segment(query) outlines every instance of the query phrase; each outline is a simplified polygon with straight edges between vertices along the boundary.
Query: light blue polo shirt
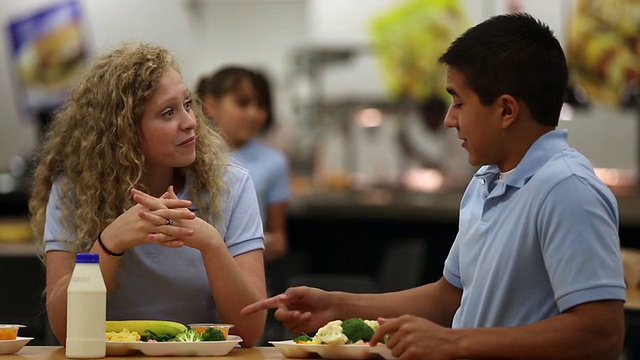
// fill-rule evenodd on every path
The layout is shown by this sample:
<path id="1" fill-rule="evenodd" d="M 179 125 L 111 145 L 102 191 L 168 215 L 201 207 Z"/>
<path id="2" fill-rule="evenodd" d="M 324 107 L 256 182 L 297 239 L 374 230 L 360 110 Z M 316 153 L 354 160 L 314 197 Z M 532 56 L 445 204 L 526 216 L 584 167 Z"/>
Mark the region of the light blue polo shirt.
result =
<path id="1" fill-rule="evenodd" d="M 185 324 L 200 322 L 220 322 L 200 250 L 185 246 L 180 248 L 170 248 L 151 243 L 146 243 L 124 251 L 116 276 L 116 289 L 109 292 L 107 302 L 107 320 L 153 319 L 178 321 Z M 252 182 L 247 170 L 234 165 L 225 166 L 224 180 L 226 184 L 221 199 L 222 218 L 215 222 L 216 228 L 224 240 L 231 256 L 237 256 L 247 252 L 264 248 L 262 225 L 258 213 L 258 206 Z M 60 195 L 58 186 L 54 183 L 47 208 L 45 228 L 44 232 L 45 252 L 56 250 L 74 252 L 72 244 L 73 238 L 64 235 L 60 219 L 61 213 L 58 205 Z M 184 187 L 177 196 L 182 199 L 193 199 L 188 189 Z M 224 272 L 220 272 L 217 276 L 224 276 Z M 209 222 L 214 223 L 210 217 Z"/>
<path id="2" fill-rule="evenodd" d="M 269 206 L 273 204 L 287 202 L 291 196 L 288 161 L 285 155 L 273 148 L 267 146 L 258 139 L 253 139 L 242 147 L 232 152 L 230 156 L 242 166 L 248 169 L 256 190 L 261 216 L 266 230 L 267 212 Z"/>
<path id="3" fill-rule="evenodd" d="M 617 203 L 611 192 L 596 176 L 588 160 L 567 144 L 567 130 L 554 130 L 539 138 L 506 180 L 489 191 L 491 182 L 501 173 L 495 165 L 481 167 L 471 181 L 461 201 L 459 224 L 459 231 L 445 263 L 444 276 L 450 283 L 463 290 L 462 302 L 453 319 L 453 328 L 524 326 L 557 315 L 574 306 L 587 302 L 610 299 L 625 300 L 625 287 L 620 252 Z"/>

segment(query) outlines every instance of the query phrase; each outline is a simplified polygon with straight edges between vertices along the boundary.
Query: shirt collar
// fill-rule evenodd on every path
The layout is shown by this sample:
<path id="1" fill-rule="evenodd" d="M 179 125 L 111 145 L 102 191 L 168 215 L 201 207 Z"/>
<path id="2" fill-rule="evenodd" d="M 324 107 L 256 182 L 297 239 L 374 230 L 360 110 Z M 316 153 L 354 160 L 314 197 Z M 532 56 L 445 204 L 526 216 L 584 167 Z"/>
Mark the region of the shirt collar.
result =
<path id="1" fill-rule="evenodd" d="M 565 129 L 556 129 L 545 134 L 536 140 L 528 150 L 523 158 L 516 167 L 511 175 L 505 180 L 505 185 L 516 187 L 521 187 L 550 159 L 563 150 L 569 148 L 568 141 L 568 131 Z M 492 181 L 501 172 L 497 165 L 485 165 L 480 168 L 473 177 L 481 179 L 486 184 Z"/>

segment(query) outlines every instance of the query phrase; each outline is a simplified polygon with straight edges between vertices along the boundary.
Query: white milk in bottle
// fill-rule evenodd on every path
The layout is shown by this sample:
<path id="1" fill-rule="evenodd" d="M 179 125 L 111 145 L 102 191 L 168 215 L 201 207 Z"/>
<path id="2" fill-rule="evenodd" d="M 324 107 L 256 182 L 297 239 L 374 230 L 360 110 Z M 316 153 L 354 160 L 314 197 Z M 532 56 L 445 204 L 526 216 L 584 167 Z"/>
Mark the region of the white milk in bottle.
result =
<path id="1" fill-rule="evenodd" d="M 90 253 L 78 253 L 76 257 L 76 262 L 67 291 L 67 323 L 66 358 L 104 358 L 106 349 L 105 333 L 106 325 L 106 289 L 99 265 L 99 255 Z"/>

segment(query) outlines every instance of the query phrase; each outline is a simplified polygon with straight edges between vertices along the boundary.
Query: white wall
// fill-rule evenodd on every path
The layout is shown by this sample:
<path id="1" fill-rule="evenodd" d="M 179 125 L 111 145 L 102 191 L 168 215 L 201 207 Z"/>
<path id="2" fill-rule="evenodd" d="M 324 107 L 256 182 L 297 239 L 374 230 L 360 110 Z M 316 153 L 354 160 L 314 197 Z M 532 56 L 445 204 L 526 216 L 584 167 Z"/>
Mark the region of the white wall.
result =
<path id="1" fill-rule="evenodd" d="M 260 66 L 270 73 L 276 86 L 287 68 L 289 48 L 294 44 L 303 42 L 306 36 L 306 3 L 302 0 L 262 0 L 246 1 L 201 0 L 81 0 L 88 28 L 88 37 L 95 53 L 101 53 L 117 46 L 125 41 L 136 40 L 161 44 L 173 51 L 181 62 L 185 81 L 190 85 L 194 85 L 200 76 L 226 63 L 241 63 Z M 3 50 L 0 59 L 0 105 L 3 110 L 0 119 L 0 172 L 6 171 L 11 157 L 15 155 L 26 157 L 33 151 L 37 141 L 38 129 L 32 118 L 21 118 L 17 108 L 10 77 L 11 68 L 8 54 L 9 42 L 5 35 L 0 41 Z M 0 0 L 0 22 L 6 27 L 10 19 L 59 2 L 58 0 Z"/>
<path id="2" fill-rule="evenodd" d="M 183 74 L 188 84 L 194 85 L 199 76 L 224 64 L 232 62 L 261 66 L 270 73 L 276 88 L 280 121 L 287 127 L 296 126 L 289 104 L 292 89 L 285 80 L 291 69 L 291 52 L 293 48 L 307 44 L 366 44 L 368 34 L 366 29 L 369 18 L 401 0 L 82 0 L 89 29 L 89 38 L 97 52 L 109 49 L 124 41 L 133 39 L 162 44 L 174 51 L 183 64 Z M 577 114 L 587 120 L 570 123 L 572 144 L 595 159 L 596 166 L 634 167 L 637 163 L 636 138 L 637 120 L 634 114 L 604 110 Z M 29 120 L 19 118 L 9 75 L 8 43 L 5 35 L 0 41 L 3 51 L 0 61 L 0 107 L 3 111 L 0 120 L 0 172 L 5 171 L 12 155 L 28 156 L 35 146 L 37 129 Z M 373 56 L 360 56 L 350 63 L 328 69 L 325 74 L 324 87 L 328 97 L 340 98 L 346 96 L 383 97 L 385 91 Z M 564 23 L 573 1 L 539 0 L 521 0 L 521 10 L 527 11 L 547 22 L 560 38 L 564 40 Z M 504 0 L 464 0 L 471 22 L 476 23 L 492 15 L 508 11 L 508 5 L 519 2 Z M 0 0 L 0 20 L 5 28 L 10 18 L 58 1 L 56 0 Z M 607 143 L 615 143 L 615 146 L 599 146 Z M 611 117 L 624 120 L 612 121 Z"/>

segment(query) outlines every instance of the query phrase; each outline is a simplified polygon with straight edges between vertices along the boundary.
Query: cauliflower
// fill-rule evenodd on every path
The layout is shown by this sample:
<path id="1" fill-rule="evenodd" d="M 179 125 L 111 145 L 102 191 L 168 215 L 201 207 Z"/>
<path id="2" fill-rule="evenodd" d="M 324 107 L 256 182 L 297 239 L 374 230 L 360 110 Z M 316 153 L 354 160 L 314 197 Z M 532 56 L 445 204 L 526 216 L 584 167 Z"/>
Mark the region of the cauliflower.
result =
<path id="1" fill-rule="evenodd" d="M 328 323 L 324 326 L 319 329 L 318 330 L 313 340 L 317 340 L 324 344 L 333 345 L 342 345 L 347 344 L 348 340 L 347 336 L 343 333 L 342 324 L 342 320 L 336 320 Z"/>
<path id="2" fill-rule="evenodd" d="M 296 343 L 338 345 L 353 344 L 363 344 L 369 341 L 374 333 L 379 329 L 380 325 L 377 320 L 365 320 L 358 318 L 352 318 L 344 321 L 339 320 L 331 321 L 317 331 L 313 339 L 305 335 L 294 339 Z"/>

